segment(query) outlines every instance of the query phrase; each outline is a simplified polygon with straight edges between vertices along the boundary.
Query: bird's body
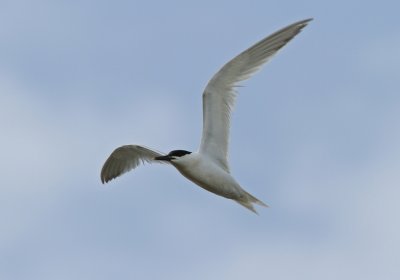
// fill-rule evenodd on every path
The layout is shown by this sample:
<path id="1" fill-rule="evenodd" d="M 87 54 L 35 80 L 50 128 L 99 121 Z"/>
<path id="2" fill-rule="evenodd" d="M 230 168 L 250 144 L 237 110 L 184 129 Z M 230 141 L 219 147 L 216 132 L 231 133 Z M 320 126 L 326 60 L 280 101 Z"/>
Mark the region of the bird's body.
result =
<path id="1" fill-rule="evenodd" d="M 201 144 L 198 152 L 190 152 L 183 150 L 175 150 L 166 155 L 145 147 L 137 145 L 128 145 L 117 148 L 106 161 L 101 172 L 101 179 L 103 183 L 111 180 L 128 171 L 137 167 L 141 162 L 159 162 L 170 163 L 185 177 L 199 186 L 215 194 L 235 201 L 252 211 L 256 213 L 253 204 L 266 205 L 243 189 L 230 173 L 227 157 L 228 151 L 230 120 L 230 113 L 233 108 L 236 94 L 235 89 L 240 81 L 246 80 L 254 73 L 281 48 L 304 28 L 311 19 L 307 19 L 290 25 L 276 32 L 257 43 L 237 56 L 222 67 L 209 82 L 203 93 L 203 130 Z"/>
<path id="2" fill-rule="evenodd" d="M 256 203 L 260 205 L 266 206 L 265 204 L 246 192 L 232 176 L 217 163 L 213 161 L 214 160 L 200 153 L 195 152 L 179 158 L 171 164 L 185 177 L 199 186 L 217 195 L 236 201 L 254 212 L 255 210 L 251 203 Z"/>

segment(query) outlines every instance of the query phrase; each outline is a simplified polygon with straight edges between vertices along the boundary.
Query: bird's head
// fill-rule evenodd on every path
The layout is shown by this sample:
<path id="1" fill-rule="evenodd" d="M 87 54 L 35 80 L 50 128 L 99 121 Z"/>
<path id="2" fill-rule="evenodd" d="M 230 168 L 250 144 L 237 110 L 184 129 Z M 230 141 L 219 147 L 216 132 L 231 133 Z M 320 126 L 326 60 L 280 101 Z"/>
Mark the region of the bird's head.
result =
<path id="1" fill-rule="evenodd" d="M 165 155 L 166 156 L 161 156 L 155 157 L 155 160 L 166 161 L 172 161 L 176 159 L 178 159 L 186 155 L 191 154 L 191 152 L 184 150 L 174 150 Z"/>

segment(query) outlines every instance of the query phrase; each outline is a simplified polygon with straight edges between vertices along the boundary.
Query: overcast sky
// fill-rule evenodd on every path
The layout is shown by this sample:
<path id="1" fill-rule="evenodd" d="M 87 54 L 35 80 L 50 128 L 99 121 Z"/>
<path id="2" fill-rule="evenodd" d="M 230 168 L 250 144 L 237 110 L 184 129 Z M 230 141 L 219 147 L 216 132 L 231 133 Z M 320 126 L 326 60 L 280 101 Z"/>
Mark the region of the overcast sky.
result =
<path id="1" fill-rule="evenodd" d="M 3 1 L 0 6 L 0 278 L 17 280 L 160 279 L 400 279 L 400 78 L 400 6 L 398 1 L 286 1 L 146 1 Z M 244 188 L 271 207 L 259 209 L 259 217 L 235 203 L 207 192 L 188 181 L 169 165 L 145 165 L 106 185 L 101 184 L 99 175 L 102 164 L 115 147 L 126 144 L 141 144 L 166 152 L 174 149 L 197 150 L 202 128 L 201 93 L 209 78 L 228 60 L 263 37 L 293 22 L 310 17 L 315 19 L 252 79 L 243 83 L 232 118 L 230 162 L 232 172 Z"/>

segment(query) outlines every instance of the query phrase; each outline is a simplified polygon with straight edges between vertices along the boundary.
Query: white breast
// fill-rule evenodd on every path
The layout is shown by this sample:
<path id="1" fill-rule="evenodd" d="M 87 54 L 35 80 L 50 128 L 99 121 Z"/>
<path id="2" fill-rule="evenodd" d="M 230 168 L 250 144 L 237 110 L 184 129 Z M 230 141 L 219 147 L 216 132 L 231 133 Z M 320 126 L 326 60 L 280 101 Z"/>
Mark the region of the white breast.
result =
<path id="1" fill-rule="evenodd" d="M 191 153 L 171 162 L 182 175 L 199 186 L 209 191 L 227 198 L 233 199 L 237 199 L 242 196 L 244 191 L 231 175 L 214 162 L 213 160 L 204 155 L 196 153 Z"/>

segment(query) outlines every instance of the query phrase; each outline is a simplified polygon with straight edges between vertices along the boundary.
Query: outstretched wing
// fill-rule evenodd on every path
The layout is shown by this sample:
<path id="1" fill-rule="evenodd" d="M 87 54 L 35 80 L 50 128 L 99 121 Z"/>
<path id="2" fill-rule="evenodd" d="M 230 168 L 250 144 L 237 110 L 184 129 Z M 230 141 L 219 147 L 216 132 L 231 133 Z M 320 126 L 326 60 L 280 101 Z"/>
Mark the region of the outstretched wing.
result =
<path id="1" fill-rule="evenodd" d="M 102 183 L 106 183 L 119 176 L 137 167 L 142 163 L 161 162 L 154 160 L 155 157 L 165 155 L 155 151 L 142 146 L 134 145 L 125 145 L 127 146 L 122 146 L 114 150 L 104 164 L 101 171 L 101 179 Z M 163 160 L 162 163 L 166 163 Z"/>
<path id="2" fill-rule="evenodd" d="M 227 159 L 229 138 L 230 118 L 230 112 L 234 105 L 235 97 L 235 88 L 239 82 L 249 78 L 281 48 L 299 33 L 312 19 L 307 19 L 292 24 L 276 32 L 257 43 L 237 56 L 222 67 L 212 78 L 207 85 L 203 94 L 203 130 L 201 144 L 199 149 L 200 153 L 205 154 L 212 158 L 223 168 L 229 172 L 229 168 Z"/>

